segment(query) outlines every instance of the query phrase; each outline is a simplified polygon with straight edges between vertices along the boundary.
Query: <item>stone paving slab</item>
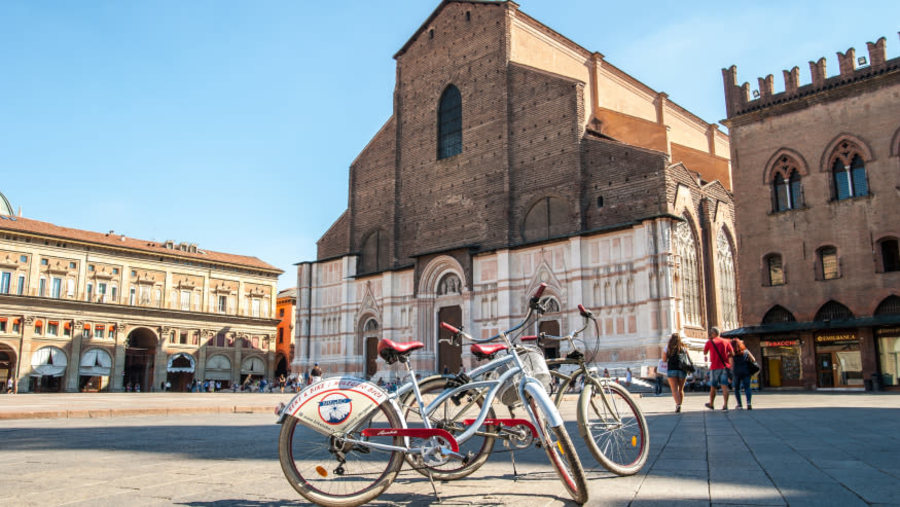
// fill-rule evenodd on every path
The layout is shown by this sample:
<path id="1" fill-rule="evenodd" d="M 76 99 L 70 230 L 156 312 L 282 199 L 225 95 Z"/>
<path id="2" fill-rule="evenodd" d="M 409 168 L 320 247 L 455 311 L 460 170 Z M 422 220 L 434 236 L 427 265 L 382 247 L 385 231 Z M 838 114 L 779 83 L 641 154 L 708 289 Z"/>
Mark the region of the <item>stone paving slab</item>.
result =
<path id="1" fill-rule="evenodd" d="M 0 505 L 121 505 L 260 506 L 307 505 L 283 477 L 277 457 L 278 427 L 269 411 L 289 394 L 116 393 L 92 395 L 0 395 L 0 414 L 54 413 L 65 417 L 0 419 Z M 675 414 L 670 396 L 639 398 L 639 403 L 647 416 L 651 435 L 650 457 L 643 471 L 631 477 L 616 477 L 595 463 L 577 433 L 574 398 L 563 409 L 568 429 L 587 470 L 592 506 L 747 505 L 900 505 L 897 458 L 900 454 L 900 396 L 880 394 L 761 393 L 754 396 L 754 411 L 711 411 L 702 407 L 705 395 L 688 395 L 683 413 Z M 513 477 L 509 454 L 496 452 L 482 469 L 464 480 L 436 484 L 444 506 L 485 505 L 572 505 L 540 448 L 515 453 L 520 477 Z M 428 481 L 413 471 L 403 470 L 397 480 L 373 505 L 437 505 Z"/>

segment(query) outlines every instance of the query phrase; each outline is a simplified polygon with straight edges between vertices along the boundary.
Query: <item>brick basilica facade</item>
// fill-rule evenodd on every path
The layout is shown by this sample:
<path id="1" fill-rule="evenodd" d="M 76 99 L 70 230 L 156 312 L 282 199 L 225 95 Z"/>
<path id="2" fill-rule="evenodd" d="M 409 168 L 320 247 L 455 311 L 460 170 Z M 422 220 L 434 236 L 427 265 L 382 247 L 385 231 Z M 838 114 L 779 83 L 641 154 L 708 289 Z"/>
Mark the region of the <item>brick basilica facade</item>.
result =
<path id="1" fill-rule="evenodd" d="M 695 350 L 701 348 L 708 327 L 738 328 L 735 248 L 728 136 L 604 60 L 522 12 L 514 2 L 452 1 L 443 1 L 397 53 L 393 114 L 349 167 L 349 206 L 318 242 L 318 260 L 298 263 L 298 323 L 295 336 L 295 369 L 307 369 L 317 360 L 328 373 L 392 376 L 375 354 L 378 338 L 424 341 L 426 347 L 412 356 L 421 371 L 437 371 L 472 366 L 468 350 L 437 344 L 439 321 L 461 324 L 475 336 L 488 336 L 516 322 L 525 313 L 527 296 L 539 283 L 547 282 L 551 309 L 533 331 L 568 332 L 580 322 L 575 307 L 581 302 L 601 317 L 601 336 L 590 338 L 604 367 L 639 370 L 655 366 L 670 333 L 681 330 Z"/>
<path id="2" fill-rule="evenodd" d="M 771 387 L 800 387 L 808 389 L 862 389 L 883 384 L 897 390 L 900 367 L 900 197 L 900 58 L 886 59 L 886 38 L 868 43 L 868 55 L 858 58 L 853 48 L 837 53 L 838 73 L 828 77 L 825 58 L 809 62 L 811 82 L 801 85 L 799 68 L 784 71 L 784 90 L 775 94 L 773 75 L 758 79 L 758 95 L 751 99 L 749 83 L 738 86 L 736 67 L 723 70 L 734 174 L 743 328 L 729 334 L 743 337 L 761 362 L 761 385 Z"/>

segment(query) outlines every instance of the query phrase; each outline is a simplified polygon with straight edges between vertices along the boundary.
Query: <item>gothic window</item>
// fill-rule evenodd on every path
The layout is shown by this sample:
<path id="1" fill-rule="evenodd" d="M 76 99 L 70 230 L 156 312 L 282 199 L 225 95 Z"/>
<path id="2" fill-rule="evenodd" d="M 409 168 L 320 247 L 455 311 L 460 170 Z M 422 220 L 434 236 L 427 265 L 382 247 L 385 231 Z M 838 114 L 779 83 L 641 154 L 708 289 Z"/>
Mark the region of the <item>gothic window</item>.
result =
<path id="1" fill-rule="evenodd" d="M 564 200 L 553 197 L 544 197 L 533 205 L 526 215 L 522 233 L 525 242 L 538 241 L 565 234 L 567 231 L 569 208 Z"/>
<path id="2" fill-rule="evenodd" d="M 786 283 L 785 280 L 782 258 L 780 254 L 771 254 L 765 257 L 765 264 L 767 272 L 767 285 L 772 286 L 782 285 Z"/>
<path id="3" fill-rule="evenodd" d="M 772 183 L 774 211 L 782 211 L 801 208 L 803 204 L 802 199 L 801 177 L 798 169 L 798 165 L 790 156 L 782 155 L 776 164 Z"/>
<path id="4" fill-rule="evenodd" d="M 778 305 L 775 305 L 766 313 L 762 320 L 762 324 L 767 324 L 789 322 L 795 322 L 796 320 L 792 313 L 786 309 Z"/>
<path id="5" fill-rule="evenodd" d="M 734 329 L 738 327 L 737 308 L 737 296 L 734 263 L 734 257 L 732 248 L 724 229 L 720 229 L 717 238 L 717 255 L 718 261 L 716 266 L 719 292 L 719 301 L 722 319 L 722 323 L 725 329 Z"/>
<path id="6" fill-rule="evenodd" d="M 832 300 L 824 304 L 817 313 L 814 319 L 816 321 L 844 320 L 852 318 L 853 316 L 852 312 L 844 305 Z"/>
<path id="7" fill-rule="evenodd" d="M 835 279 L 840 277 L 838 257 L 836 248 L 832 246 L 826 246 L 817 250 L 817 275 L 820 280 L 828 280 Z"/>
<path id="8" fill-rule="evenodd" d="M 680 273 L 679 280 L 685 321 L 685 325 L 702 326 L 701 288 L 699 274 L 699 261 L 697 253 L 697 244 L 687 218 L 678 223 L 675 230 L 675 238 L 676 252 L 680 261 L 679 269 Z"/>
<path id="9" fill-rule="evenodd" d="M 438 118 L 438 159 L 443 159 L 462 153 L 462 108 L 460 91 L 452 84 L 445 89 L 440 99 Z"/>
<path id="10" fill-rule="evenodd" d="M 900 296 L 892 295 L 886 298 L 879 304 L 874 313 L 874 315 L 900 315 Z"/>
<path id="11" fill-rule="evenodd" d="M 900 271 L 900 247 L 896 238 L 883 238 L 878 243 L 878 253 L 880 253 L 881 260 L 880 265 L 882 272 Z"/>
<path id="12" fill-rule="evenodd" d="M 847 140 L 840 143 L 831 157 L 831 167 L 835 199 L 839 200 L 868 195 L 868 186 L 864 160 L 861 155 L 862 151 L 854 142 Z"/>

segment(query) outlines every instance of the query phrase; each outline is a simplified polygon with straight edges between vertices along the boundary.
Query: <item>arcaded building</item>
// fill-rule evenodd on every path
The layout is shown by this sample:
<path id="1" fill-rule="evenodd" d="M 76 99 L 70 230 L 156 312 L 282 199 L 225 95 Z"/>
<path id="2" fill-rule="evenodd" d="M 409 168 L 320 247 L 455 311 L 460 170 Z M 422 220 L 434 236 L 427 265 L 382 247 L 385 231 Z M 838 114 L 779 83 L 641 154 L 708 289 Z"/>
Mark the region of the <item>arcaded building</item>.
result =
<path id="1" fill-rule="evenodd" d="M 275 364 L 275 301 L 280 270 L 254 257 L 206 251 L 193 244 L 141 240 L 112 232 L 102 233 L 73 229 L 13 215 L 4 197 L 0 209 L 0 379 L 4 384 L 12 377 L 19 392 L 158 390 L 168 381 L 174 390 L 185 390 L 195 381 L 217 381 L 225 387 L 249 379 L 273 376 Z"/>
<path id="2" fill-rule="evenodd" d="M 413 356 L 420 371 L 454 371 L 473 364 L 467 350 L 437 343 L 439 321 L 462 325 L 475 336 L 488 336 L 513 324 L 525 314 L 528 295 L 541 283 L 546 283 L 549 311 L 532 331 L 567 332 L 580 323 L 575 307 L 583 302 L 600 316 L 601 334 L 590 341 L 600 349 L 597 361 L 612 368 L 656 366 L 665 340 L 675 329 L 685 333 L 695 348 L 701 345 L 709 325 L 738 328 L 733 217 L 728 139 L 725 134 L 636 79 L 521 11 L 515 2 L 443 1 L 396 53 L 396 82 L 391 116 L 349 167 L 349 206 L 318 242 L 318 259 L 298 264 L 298 303 L 295 366 L 303 370 L 317 360 L 328 374 L 345 372 L 369 376 L 385 374 L 384 363 L 375 359 L 378 339 L 422 340 L 427 346 Z M 566 353 L 551 347 L 549 355 Z"/>
<path id="3" fill-rule="evenodd" d="M 900 58 L 886 59 L 885 38 L 868 43 L 867 55 L 857 55 L 853 48 L 837 54 L 838 72 L 828 76 L 825 57 L 809 63 L 811 81 L 801 84 L 799 68 L 784 71 L 784 91 L 775 92 L 773 75 L 758 79 L 759 88 L 751 99 L 749 83 L 738 85 L 736 67 L 723 70 L 732 155 L 737 226 L 743 328 L 730 334 L 743 337 L 760 360 L 762 386 L 816 389 L 860 389 L 881 383 L 897 387 L 900 350 L 900 197 Z"/>

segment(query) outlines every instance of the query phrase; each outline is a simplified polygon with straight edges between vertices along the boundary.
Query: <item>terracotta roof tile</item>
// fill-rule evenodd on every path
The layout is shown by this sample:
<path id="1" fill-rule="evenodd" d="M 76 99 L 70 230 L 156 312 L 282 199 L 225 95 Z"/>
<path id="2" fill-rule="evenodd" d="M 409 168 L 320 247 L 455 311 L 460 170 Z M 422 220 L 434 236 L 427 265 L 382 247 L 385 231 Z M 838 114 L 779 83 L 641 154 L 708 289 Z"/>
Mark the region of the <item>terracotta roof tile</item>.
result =
<path id="1" fill-rule="evenodd" d="M 23 232 L 55 238 L 89 243 L 130 250 L 135 250 L 174 257 L 214 263 L 218 263 L 242 266 L 280 273 L 283 271 L 254 257 L 230 254 L 199 249 L 196 253 L 169 248 L 163 243 L 127 237 L 119 234 L 107 234 L 64 227 L 59 226 L 49 223 L 21 217 L 1 217 L 0 222 L 0 231 Z"/>

